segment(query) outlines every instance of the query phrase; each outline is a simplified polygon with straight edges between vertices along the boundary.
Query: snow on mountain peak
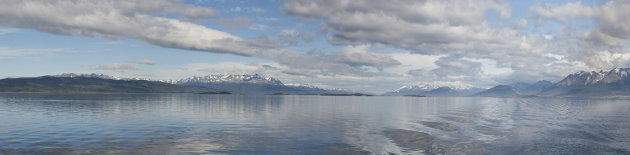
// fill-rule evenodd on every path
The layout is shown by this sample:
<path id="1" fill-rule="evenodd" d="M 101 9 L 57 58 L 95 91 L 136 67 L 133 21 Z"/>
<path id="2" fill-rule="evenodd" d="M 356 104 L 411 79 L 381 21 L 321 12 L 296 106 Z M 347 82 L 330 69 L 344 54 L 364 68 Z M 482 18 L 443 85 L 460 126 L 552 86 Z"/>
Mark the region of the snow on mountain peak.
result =
<path id="1" fill-rule="evenodd" d="M 223 75 L 218 75 L 196 76 L 192 77 L 178 80 L 170 80 L 167 82 L 175 84 L 192 83 L 244 83 L 265 84 L 270 84 L 283 85 L 281 81 L 278 80 L 271 77 L 265 77 L 258 74 L 253 74 L 231 75 Z"/>
<path id="2" fill-rule="evenodd" d="M 403 86 L 395 91 L 395 92 L 399 92 L 403 90 L 426 90 L 424 91 L 433 90 L 442 87 L 448 87 L 457 90 L 464 90 L 473 88 L 473 86 L 472 85 L 459 82 L 451 82 L 435 81 L 437 82 L 432 82 L 430 83 L 424 82 L 414 85 Z"/>
<path id="3" fill-rule="evenodd" d="M 569 75 L 562 80 L 556 85 L 563 86 L 584 85 L 588 85 L 602 82 L 607 83 L 615 82 L 620 80 L 630 78 L 630 68 L 614 68 L 613 70 L 607 71 L 600 70 L 599 72 L 593 71 L 589 72 L 583 71 L 578 72 Z"/>

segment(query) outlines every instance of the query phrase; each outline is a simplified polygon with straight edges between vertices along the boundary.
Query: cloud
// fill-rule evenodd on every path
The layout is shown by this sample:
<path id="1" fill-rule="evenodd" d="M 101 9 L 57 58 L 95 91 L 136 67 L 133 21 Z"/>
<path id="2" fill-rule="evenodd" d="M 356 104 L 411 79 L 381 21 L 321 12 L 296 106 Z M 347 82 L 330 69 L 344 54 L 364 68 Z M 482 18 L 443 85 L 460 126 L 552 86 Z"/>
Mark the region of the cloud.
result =
<path id="1" fill-rule="evenodd" d="M 589 18 L 595 14 L 595 10 L 593 8 L 582 5 L 581 2 L 570 2 L 566 4 L 561 6 L 555 6 L 551 4 L 536 5 L 530 8 L 530 16 L 536 16 L 540 18 L 544 18 L 559 21 L 567 21 L 572 18 L 581 17 L 585 17 Z"/>
<path id="2" fill-rule="evenodd" d="M 486 13 L 491 10 L 497 12 L 501 21 L 510 25 L 511 9 L 508 1 L 494 0 L 471 1 L 467 0 L 449 0 L 445 1 L 431 0 L 422 1 L 408 0 L 380 1 L 376 0 L 358 1 L 349 1 L 327 0 L 318 1 L 296 0 L 294 1 L 287 1 L 281 9 L 285 13 L 305 19 L 318 19 L 324 21 L 322 26 L 330 35 L 327 40 L 336 45 L 354 46 L 369 45 L 382 45 L 393 48 L 403 49 L 418 54 L 425 55 L 448 56 L 448 58 L 441 58 L 438 69 L 428 69 L 416 68 L 397 73 L 420 75 L 418 74 L 428 75 L 435 74 L 454 77 L 460 76 L 472 79 L 480 78 L 479 68 L 480 64 L 463 59 L 457 59 L 453 56 L 480 59 L 488 59 L 496 61 L 497 67 L 519 67 L 514 69 L 541 68 L 541 65 L 549 62 L 541 62 L 542 53 L 554 53 L 555 48 L 546 48 L 556 46 L 537 35 L 530 35 L 512 27 L 493 24 L 486 19 Z M 527 26 L 527 20 L 521 19 L 514 22 L 518 27 L 523 28 Z M 530 66 L 511 65 L 516 63 Z M 429 71 L 433 73 L 423 74 Z"/>
<path id="3" fill-rule="evenodd" d="M 249 25 L 249 29 L 256 30 L 265 30 L 270 26 L 263 24 L 254 24 L 250 26 Z"/>
<path id="4" fill-rule="evenodd" d="M 238 7 L 231 8 L 230 11 L 235 12 L 240 12 L 241 11 L 241 7 L 237 6 Z"/>
<path id="5" fill-rule="evenodd" d="M 186 4 L 180 1 L 168 0 L 140 0 L 132 1 L 114 0 L 92 1 L 59 1 L 37 0 L 32 1 L 10 0 L 0 5 L 0 25 L 22 28 L 33 29 L 38 31 L 61 35 L 80 36 L 102 38 L 115 40 L 128 38 L 167 48 L 201 51 L 216 53 L 224 53 L 258 58 L 273 61 L 288 67 L 285 71 L 290 71 L 304 75 L 313 76 L 372 76 L 387 74 L 383 72 L 379 73 L 365 67 L 371 67 L 380 68 L 392 66 L 397 62 L 383 55 L 365 52 L 342 52 L 338 55 L 333 54 L 316 56 L 308 55 L 281 47 L 276 40 L 264 36 L 244 39 L 236 36 L 187 21 L 214 18 L 217 14 L 213 9 Z M 120 72 L 134 72 L 137 67 L 119 64 L 93 66 L 93 69 L 113 70 Z M 248 24 L 251 19 L 245 18 L 234 18 L 222 26 L 229 28 L 241 27 Z M 269 25 L 259 24 L 249 25 L 249 29 L 262 30 L 268 29 Z M 156 16 L 160 14 L 168 14 L 168 17 Z M 341 58 L 333 58 L 333 55 Z"/>
<path id="6" fill-rule="evenodd" d="M 481 74 L 481 63 L 477 62 L 474 62 L 467 60 L 461 58 L 463 57 L 459 56 L 450 56 L 446 57 L 443 57 L 439 59 L 434 63 L 440 67 L 431 71 L 440 77 L 453 78 L 457 78 L 461 76 L 474 76 L 478 74 Z"/>
<path id="7" fill-rule="evenodd" d="M 0 30 L 0 35 L 2 35 L 12 33 L 20 31 L 18 29 L 10 28 L 3 28 L 1 29 Z"/>
<path id="8" fill-rule="evenodd" d="M 267 11 L 261 8 L 251 8 L 251 11 L 257 13 L 261 14 L 259 13 L 264 13 Z"/>
<path id="9" fill-rule="evenodd" d="M 574 61 L 578 61 L 590 67 L 598 69 L 608 69 L 616 67 L 629 67 L 626 56 L 627 50 L 630 45 L 630 16 L 627 12 L 630 8 L 630 1 L 625 0 L 619 1 L 609 1 L 600 6 L 586 6 L 579 2 L 569 3 L 560 5 L 546 4 L 536 5 L 530 9 L 530 16 L 535 18 L 543 24 L 549 21 L 554 21 L 562 23 L 567 23 L 577 19 L 586 19 L 595 23 L 590 27 L 578 29 L 569 27 L 564 29 L 575 29 L 568 33 L 564 33 L 565 36 L 561 36 L 565 43 L 573 46 L 567 46 L 561 50 L 565 51 L 568 59 Z"/>
<path id="10" fill-rule="evenodd" d="M 361 45 L 359 46 L 350 46 L 340 49 L 342 50 L 333 56 L 338 62 L 346 64 L 353 66 L 372 66 L 377 68 L 381 70 L 385 67 L 389 67 L 399 65 L 401 63 L 393 59 L 387 55 L 373 53 L 367 52 L 371 47 L 368 45 Z"/>
<path id="11" fill-rule="evenodd" d="M 528 27 L 528 21 L 525 19 L 520 19 L 512 21 L 513 28 L 514 27 L 518 29 L 523 29 Z"/>
<path id="12" fill-rule="evenodd" d="M 234 30 L 239 29 L 246 26 L 251 25 L 253 22 L 253 20 L 249 18 L 245 17 L 234 17 L 236 18 L 228 19 L 222 19 L 218 20 L 218 24 L 222 27 L 230 30 Z"/>
<path id="13" fill-rule="evenodd" d="M 509 27 L 496 27 L 489 23 L 485 18 L 487 11 L 493 10 L 499 13 L 500 18 L 506 19 L 511 17 L 511 9 L 507 1 L 474 1 L 460 0 L 438 1 L 431 0 L 425 1 L 402 0 L 388 1 L 371 0 L 356 2 L 331 0 L 317 1 L 296 0 L 286 2 L 282 9 L 286 13 L 303 18 L 323 19 L 325 28 L 331 35 L 328 39 L 332 44 L 345 45 L 382 44 L 394 47 L 411 50 L 415 53 L 435 55 L 452 54 L 465 55 L 471 57 L 491 58 L 501 60 L 495 55 L 504 55 L 521 56 L 531 52 L 536 42 L 536 37 L 527 36 Z"/>
<path id="14" fill-rule="evenodd" d="M 10 0 L 4 1 L 0 8 L 0 24 L 15 27 L 33 29 L 44 32 L 63 35 L 81 36 L 116 39 L 121 38 L 130 38 L 146 42 L 163 47 L 193 50 L 251 56 L 258 51 L 249 51 L 239 47 L 243 43 L 239 43 L 242 39 L 235 36 L 199 25 L 170 18 L 158 17 L 150 15 L 157 13 L 172 13 L 187 19 L 209 18 L 217 15 L 213 9 L 185 4 L 169 0 L 143 0 L 129 1 L 115 0 L 93 1 L 58 1 L 38 0 L 32 1 Z"/>
<path id="15" fill-rule="evenodd" d="M 324 35 L 325 32 L 319 31 L 317 31 L 313 33 L 309 33 L 305 31 L 301 30 L 289 29 L 284 29 L 286 30 L 281 30 L 277 32 L 278 37 L 281 41 L 290 45 L 296 45 L 300 43 L 301 42 L 311 42 L 315 40 L 317 38 L 323 35 Z"/>
<path id="16" fill-rule="evenodd" d="M 137 67 L 123 64 L 113 63 L 115 64 L 105 64 L 95 65 L 91 67 L 90 68 L 94 70 L 105 70 L 112 71 L 120 73 L 134 73 L 139 71 L 141 70 Z"/>
<path id="17" fill-rule="evenodd" d="M 137 64 L 149 65 L 153 65 L 157 64 L 153 61 L 144 59 L 143 60 L 139 60 L 138 59 Z"/>

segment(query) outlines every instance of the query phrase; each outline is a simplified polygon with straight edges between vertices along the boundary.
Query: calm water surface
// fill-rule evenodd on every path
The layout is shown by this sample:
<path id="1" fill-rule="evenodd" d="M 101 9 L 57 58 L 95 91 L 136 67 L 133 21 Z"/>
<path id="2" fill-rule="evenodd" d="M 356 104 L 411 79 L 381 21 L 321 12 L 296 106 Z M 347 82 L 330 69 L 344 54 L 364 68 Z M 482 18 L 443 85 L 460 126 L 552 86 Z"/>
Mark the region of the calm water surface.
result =
<path id="1" fill-rule="evenodd" d="M 36 93 L 0 93 L 0 154 L 225 154 L 450 154 L 454 153 L 477 154 L 630 154 L 630 100 L 561 99 L 557 98 L 442 98 L 390 97 L 276 96 L 173 94 L 58 94 Z"/>

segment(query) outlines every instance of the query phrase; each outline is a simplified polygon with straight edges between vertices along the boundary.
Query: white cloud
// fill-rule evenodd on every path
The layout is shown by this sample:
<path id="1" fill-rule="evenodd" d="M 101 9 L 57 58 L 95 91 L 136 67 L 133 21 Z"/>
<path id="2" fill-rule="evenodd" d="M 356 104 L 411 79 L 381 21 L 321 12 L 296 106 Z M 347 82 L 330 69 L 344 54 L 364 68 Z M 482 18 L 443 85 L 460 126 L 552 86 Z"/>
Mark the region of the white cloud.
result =
<path id="1" fill-rule="evenodd" d="M 581 17 L 585 17 L 589 18 L 595 14 L 593 8 L 585 6 L 580 2 L 570 2 L 561 6 L 555 6 L 551 4 L 545 4 L 533 6 L 530 10 L 530 16 L 539 16 L 539 17 L 551 19 L 559 21 L 566 21 L 572 18 Z"/>
<path id="2" fill-rule="evenodd" d="M 95 65 L 89 68 L 96 70 L 105 70 L 112 71 L 120 73 L 135 73 L 141 70 L 137 67 L 124 64 L 121 64 L 115 63 L 113 64 L 103 64 Z"/>
<path id="3" fill-rule="evenodd" d="M 528 27 L 528 21 L 525 19 L 520 19 L 512 21 L 513 28 L 514 27 L 519 29 L 523 29 Z"/>
<path id="4" fill-rule="evenodd" d="M 586 19 L 595 23 L 590 27 L 583 29 L 577 29 L 573 30 L 569 33 L 563 34 L 566 36 L 550 35 L 547 38 L 551 39 L 560 37 L 571 46 L 567 46 L 561 50 L 565 51 L 567 58 L 572 61 L 578 61 L 594 69 L 609 69 L 615 67 L 628 67 L 628 63 L 625 62 L 622 55 L 626 54 L 630 45 L 630 16 L 627 12 L 630 8 L 630 1 L 624 0 L 619 1 L 609 1 L 600 6 L 588 6 L 584 5 L 580 2 L 569 3 L 560 5 L 546 4 L 536 5 L 530 9 L 530 16 L 537 18 L 544 23 L 548 20 L 564 23 L 568 23 L 575 19 Z M 570 30 L 572 28 L 564 28 Z"/>
<path id="5" fill-rule="evenodd" d="M 384 67 L 388 67 L 400 65 L 400 62 L 399 62 L 387 55 L 367 52 L 372 47 L 369 45 L 361 45 L 357 46 L 349 46 L 342 49 L 338 53 L 334 55 L 335 60 L 339 62 L 353 66 L 372 66 L 377 68 L 381 71 Z"/>
<path id="6" fill-rule="evenodd" d="M 137 62 L 138 64 L 149 65 L 153 65 L 157 64 L 153 61 L 144 59 L 142 60 L 138 60 Z"/>
<path id="7" fill-rule="evenodd" d="M 328 41 L 336 45 L 357 46 L 369 44 L 380 44 L 394 48 L 405 49 L 417 54 L 443 56 L 434 61 L 438 68 L 421 68 L 409 69 L 404 72 L 397 71 L 393 74 L 405 74 L 430 78 L 434 79 L 441 76 L 458 80 L 479 81 L 492 81 L 492 76 L 485 76 L 480 63 L 461 58 L 481 59 L 493 61 L 497 68 L 514 67 L 513 70 L 534 69 L 543 69 L 540 61 L 547 62 L 552 60 L 542 59 L 540 53 L 553 52 L 551 48 L 545 48 L 553 45 L 539 36 L 526 34 L 518 29 L 514 29 L 507 19 L 511 17 L 511 9 L 507 1 L 492 1 L 448 0 L 444 1 L 432 0 L 425 1 L 403 0 L 385 1 L 371 0 L 363 1 L 329 0 L 317 1 L 298 0 L 286 2 L 282 9 L 286 13 L 305 19 L 323 19 L 323 26 L 329 33 Z M 486 20 L 486 13 L 490 10 L 496 11 L 507 26 L 493 24 Z M 516 27 L 523 28 L 527 27 L 528 23 L 526 19 L 513 20 Z M 500 73 L 490 73 L 486 75 L 504 75 Z M 492 69 L 488 72 L 500 71 Z M 403 61 L 402 66 L 406 66 Z"/>
<path id="8" fill-rule="evenodd" d="M 126 37 L 146 42 L 163 47 L 195 50 L 219 53 L 228 53 L 240 55 L 253 55 L 256 51 L 243 50 L 240 46 L 236 46 L 237 42 L 243 40 L 238 37 L 199 25 L 169 18 L 151 16 L 152 13 L 172 13 L 180 15 L 186 18 L 207 18 L 212 17 L 216 14 L 212 9 L 180 3 L 176 1 L 154 0 L 119 1 L 115 0 L 93 1 L 56 1 L 40 0 L 32 1 L 10 0 L 0 5 L 0 24 L 15 27 L 34 29 L 40 31 L 56 34 L 93 37 L 108 38 L 117 38 Z"/>

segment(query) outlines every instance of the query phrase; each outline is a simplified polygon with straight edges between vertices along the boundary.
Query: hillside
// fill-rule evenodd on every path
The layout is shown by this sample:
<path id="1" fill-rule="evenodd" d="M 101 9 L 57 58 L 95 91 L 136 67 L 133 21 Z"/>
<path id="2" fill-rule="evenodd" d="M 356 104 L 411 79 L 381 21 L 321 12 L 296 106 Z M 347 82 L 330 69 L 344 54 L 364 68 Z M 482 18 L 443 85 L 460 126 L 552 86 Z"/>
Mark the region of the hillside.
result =
<path id="1" fill-rule="evenodd" d="M 209 91 L 209 89 L 196 87 L 189 87 L 154 81 L 140 80 L 119 80 L 100 77 L 82 76 L 41 76 L 43 77 L 23 78 L 9 78 L 0 80 L 0 92 L 68 92 L 79 93 L 102 92 L 138 93 L 182 93 L 186 92 L 188 93 Z"/>

